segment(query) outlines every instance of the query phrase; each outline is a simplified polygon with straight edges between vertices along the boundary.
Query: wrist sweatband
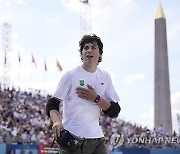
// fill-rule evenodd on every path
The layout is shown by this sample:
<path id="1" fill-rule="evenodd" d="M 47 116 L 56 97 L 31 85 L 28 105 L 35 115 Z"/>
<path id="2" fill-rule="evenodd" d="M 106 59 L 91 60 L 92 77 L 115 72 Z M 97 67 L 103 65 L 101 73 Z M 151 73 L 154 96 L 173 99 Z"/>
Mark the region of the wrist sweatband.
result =
<path id="1" fill-rule="evenodd" d="M 100 100 L 100 95 L 98 95 L 93 102 L 98 103 Z"/>

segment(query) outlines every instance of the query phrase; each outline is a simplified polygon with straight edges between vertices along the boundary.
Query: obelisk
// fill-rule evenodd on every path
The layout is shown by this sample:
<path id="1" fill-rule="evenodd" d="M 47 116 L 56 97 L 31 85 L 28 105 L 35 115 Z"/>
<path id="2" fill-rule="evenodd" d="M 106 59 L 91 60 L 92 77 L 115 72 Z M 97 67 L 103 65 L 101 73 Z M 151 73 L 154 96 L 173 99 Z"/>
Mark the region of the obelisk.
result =
<path id="1" fill-rule="evenodd" d="M 167 44 L 166 25 L 166 20 L 161 4 L 159 4 L 155 20 L 155 69 L 154 88 L 155 86 L 154 93 L 154 126 L 156 130 L 161 126 L 159 125 L 163 125 L 164 131 L 165 133 L 172 134 L 172 120 L 171 109 L 170 90 L 169 75 L 168 56 Z"/>

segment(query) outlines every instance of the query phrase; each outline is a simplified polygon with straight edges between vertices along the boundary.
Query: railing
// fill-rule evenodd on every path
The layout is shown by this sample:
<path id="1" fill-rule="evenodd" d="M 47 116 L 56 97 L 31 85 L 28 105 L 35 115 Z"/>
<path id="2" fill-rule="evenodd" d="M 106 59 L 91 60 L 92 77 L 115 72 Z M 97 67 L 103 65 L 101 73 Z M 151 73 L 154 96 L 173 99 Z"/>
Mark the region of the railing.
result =
<path id="1" fill-rule="evenodd" d="M 11 153 L 15 154 L 19 154 L 23 153 L 27 154 L 58 154 L 58 148 L 51 148 L 47 146 L 39 145 L 32 145 L 28 144 L 24 145 L 20 144 L 0 144 L 0 154 L 11 154 Z M 180 150 L 172 149 L 152 149 L 134 148 L 115 148 L 117 149 L 113 149 L 113 151 L 109 154 L 180 154 Z"/>
<path id="2" fill-rule="evenodd" d="M 133 148 L 118 148 L 114 149 L 111 153 L 112 154 L 180 154 L 180 150 L 178 149 L 179 150 L 173 149 L 149 149 Z"/>

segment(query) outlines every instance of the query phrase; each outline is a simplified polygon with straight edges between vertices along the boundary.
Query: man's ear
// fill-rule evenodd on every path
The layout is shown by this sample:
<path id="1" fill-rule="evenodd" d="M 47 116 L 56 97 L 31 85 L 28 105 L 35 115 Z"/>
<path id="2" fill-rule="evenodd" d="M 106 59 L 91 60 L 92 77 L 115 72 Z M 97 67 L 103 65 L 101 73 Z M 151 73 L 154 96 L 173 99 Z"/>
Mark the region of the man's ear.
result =
<path id="1" fill-rule="evenodd" d="M 102 61 L 102 55 L 99 55 L 98 63 Z"/>
<path id="2" fill-rule="evenodd" d="M 82 61 L 83 61 L 83 58 L 81 54 L 80 56 Z"/>

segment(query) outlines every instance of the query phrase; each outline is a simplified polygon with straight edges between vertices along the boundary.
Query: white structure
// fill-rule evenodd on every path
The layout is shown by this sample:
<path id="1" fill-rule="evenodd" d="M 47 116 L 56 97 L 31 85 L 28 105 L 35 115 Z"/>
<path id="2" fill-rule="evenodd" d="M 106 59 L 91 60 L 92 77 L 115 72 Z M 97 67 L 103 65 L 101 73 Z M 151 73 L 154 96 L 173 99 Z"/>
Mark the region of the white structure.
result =
<path id="1" fill-rule="evenodd" d="M 155 72 L 154 87 L 155 85 L 154 94 L 154 126 L 157 130 L 161 124 L 163 126 L 165 133 L 172 134 L 172 119 L 171 110 L 170 91 L 169 75 L 168 56 L 167 44 L 166 27 L 166 21 L 164 13 L 161 4 L 159 4 L 159 5 L 155 21 Z"/>
<path id="2" fill-rule="evenodd" d="M 4 72 L 2 74 L 1 78 L 2 86 L 5 88 L 11 86 L 11 77 L 10 73 L 11 67 L 11 37 L 12 29 L 12 25 L 8 23 L 4 23 L 2 27 L 2 46 L 3 56 L 4 54 L 3 58 Z"/>
<path id="3" fill-rule="evenodd" d="M 92 5 L 90 0 L 80 0 L 80 37 L 81 37 L 86 34 L 90 34 L 91 32 L 91 5 Z"/>

